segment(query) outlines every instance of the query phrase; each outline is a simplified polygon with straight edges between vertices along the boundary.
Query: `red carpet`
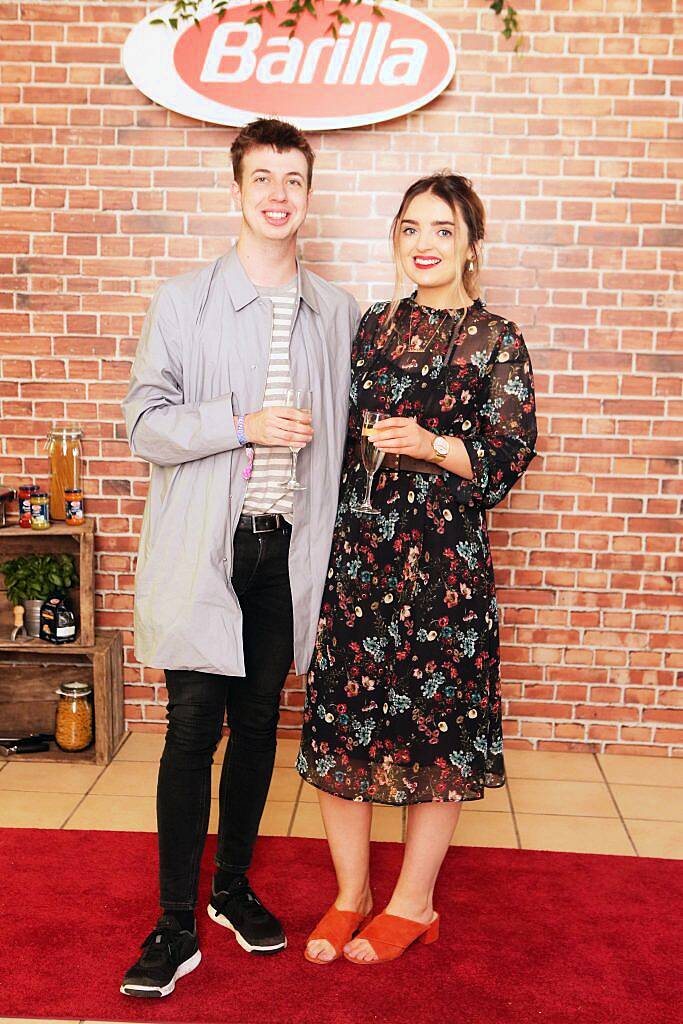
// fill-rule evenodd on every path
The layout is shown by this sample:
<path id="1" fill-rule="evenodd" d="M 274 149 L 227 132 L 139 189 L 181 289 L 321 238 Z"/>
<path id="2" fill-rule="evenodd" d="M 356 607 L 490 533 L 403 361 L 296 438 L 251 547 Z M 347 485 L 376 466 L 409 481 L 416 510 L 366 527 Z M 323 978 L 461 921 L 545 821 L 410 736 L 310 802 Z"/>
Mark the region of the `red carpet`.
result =
<path id="1" fill-rule="evenodd" d="M 206 851 L 199 924 L 203 963 L 167 1000 L 137 1002 L 118 994 L 118 982 L 155 918 L 156 837 L 151 834 L 0 829 L 2 955 L 0 1016 L 233 1024 L 513 1024 L 604 1024 L 672 1024 L 681 1017 L 681 861 L 475 848 L 451 849 L 441 875 L 437 905 L 442 914 L 442 937 L 434 946 L 414 948 L 393 964 L 363 969 L 341 961 L 325 968 L 307 964 L 301 955 L 306 934 L 334 896 L 334 883 L 325 843 L 314 839 L 261 839 L 251 879 L 266 903 L 281 914 L 289 933 L 290 948 L 274 958 L 254 958 L 243 952 L 226 931 L 212 924 L 204 911 L 214 840 Z M 401 848 L 396 844 L 377 844 L 373 849 L 376 906 L 382 906 L 399 863 Z"/>

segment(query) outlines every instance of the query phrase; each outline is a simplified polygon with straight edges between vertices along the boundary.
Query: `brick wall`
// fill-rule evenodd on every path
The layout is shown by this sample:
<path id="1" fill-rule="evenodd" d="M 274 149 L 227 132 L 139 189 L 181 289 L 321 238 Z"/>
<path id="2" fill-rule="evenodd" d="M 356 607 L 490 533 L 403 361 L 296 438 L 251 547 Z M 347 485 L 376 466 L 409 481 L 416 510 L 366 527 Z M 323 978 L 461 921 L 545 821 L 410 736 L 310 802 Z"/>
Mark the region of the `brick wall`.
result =
<path id="1" fill-rule="evenodd" d="M 471 176 L 488 209 L 489 223 L 483 290 L 488 306 L 522 323 L 536 371 L 542 456 L 490 520 L 502 620 L 502 657 L 509 745 L 683 756 L 680 676 L 683 623 L 679 513 L 683 351 L 680 335 L 683 257 L 681 77 L 683 46 L 673 0 L 555 0 L 520 6 L 528 50 L 521 60 L 500 37 L 494 17 L 481 1 L 420 3 L 453 35 L 459 66 L 451 88 L 424 110 L 375 128 L 312 136 L 318 154 L 316 194 L 301 249 L 313 269 L 349 288 L 364 303 L 387 295 L 392 276 L 385 236 L 400 192 L 417 175 L 448 165 Z M 51 417 L 79 419 L 85 426 L 87 511 L 97 517 L 97 617 L 99 627 L 125 631 L 127 717 L 132 728 L 161 728 L 162 674 L 137 665 L 131 651 L 134 556 L 146 489 L 147 466 L 130 458 L 119 411 L 141 321 L 156 282 L 218 256 L 239 224 L 228 197 L 230 129 L 205 125 L 155 107 L 130 85 L 120 65 L 120 48 L 130 27 L 150 8 L 145 3 L 0 2 L 1 75 L 0 354 L 2 360 L 0 470 L 3 482 L 46 478 L 42 439 Z M 300 680 L 292 679 L 284 696 L 283 727 L 296 729 L 302 698 Z"/>

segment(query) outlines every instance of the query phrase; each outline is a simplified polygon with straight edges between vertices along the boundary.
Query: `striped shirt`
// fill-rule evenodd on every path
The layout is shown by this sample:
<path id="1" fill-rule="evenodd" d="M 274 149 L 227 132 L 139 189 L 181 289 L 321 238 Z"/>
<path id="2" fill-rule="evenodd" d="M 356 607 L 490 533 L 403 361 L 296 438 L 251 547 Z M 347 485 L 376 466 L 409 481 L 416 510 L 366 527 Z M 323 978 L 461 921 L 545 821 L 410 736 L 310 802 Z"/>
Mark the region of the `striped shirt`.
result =
<path id="1" fill-rule="evenodd" d="M 291 524 L 293 516 L 293 495 L 284 485 L 291 475 L 291 453 L 289 447 L 255 446 L 252 476 L 248 482 L 243 511 L 250 514 L 281 513 Z M 269 363 L 263 403 L 263 408 L 286 405 L 286 391 L 291 388 L 289 353 L 290 337 L 295 308 L 297 279 L 295 278 L 286 285 L 275 288 L 257 286 L 258 293 L 272 300 L 273 308 L 273 320 Z"/>

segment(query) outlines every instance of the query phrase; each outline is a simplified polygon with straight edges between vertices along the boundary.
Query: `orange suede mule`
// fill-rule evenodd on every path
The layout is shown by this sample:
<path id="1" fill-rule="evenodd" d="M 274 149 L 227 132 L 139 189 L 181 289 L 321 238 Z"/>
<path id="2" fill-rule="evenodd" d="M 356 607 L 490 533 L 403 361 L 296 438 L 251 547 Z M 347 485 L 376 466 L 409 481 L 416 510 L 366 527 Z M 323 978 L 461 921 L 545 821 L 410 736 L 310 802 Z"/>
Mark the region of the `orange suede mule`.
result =
<path id="1" fill-rule="evenodd" d="M 307 940 L 307 946 L 311 941 L 320 940 L 328 941 L 335 951 L 335 956 L 327 960 L 317 958 L 309 955 L 308 950 L 304 950 L 304 956 L 307 961 L 316 964 L 328 964 L 341 957 L 344 946 L 352 939 L 367 915 L 360 914 L 355 912 L 339 910 L 334 905 L 329 908 Z"/>
<path id="2" fill-rule="evenodd" d="M 386 962 L 397 958 L 402 955 L 409 946 L 416 941 L 427 944 L 437 941 L 439 934 L 439 915 L 436 914 L 431 922 L 426 924 L 392 915 L 381 913 L 372 920 L 355 938 L 368 940 L 378 959 L 372 960 L 360 960 L 344 952 L 344 957 L 350 962 L 361 965 L 369 965 Z"/>

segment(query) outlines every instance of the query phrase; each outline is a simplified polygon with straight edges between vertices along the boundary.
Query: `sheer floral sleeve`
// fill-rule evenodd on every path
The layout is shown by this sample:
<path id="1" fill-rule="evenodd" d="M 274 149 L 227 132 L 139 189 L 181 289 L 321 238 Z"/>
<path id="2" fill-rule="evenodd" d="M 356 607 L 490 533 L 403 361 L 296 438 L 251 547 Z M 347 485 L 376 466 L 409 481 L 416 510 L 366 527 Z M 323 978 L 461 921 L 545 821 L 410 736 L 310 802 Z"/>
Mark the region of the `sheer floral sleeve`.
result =
<path id="1" fill-rule="evenodd" d="M 459 500 L 466 504 L 481 504 L 486 508 L 492 508 L 500 502 L 523 474 L 536 454 L 535 446 L 537 435 L 533 374 L 530 359 L 522 333 L 516 324 L 505 321 L 494 348 L 492 357 L 485 374 L 478 411 L 479 426 L 477 431 L 461 438 L 467 450 L 474 474 L 473 480 L 467 480 L 455 474 L 448 474 L 449 487 Z"/>
<path id="2" fill-rule="evenodd" d="M 352 380 L 350 394 L 349 422 L 347 440 L 347 446 L 351 452 L 354 441 L 360 436 L 360 417 L 358 411 L 358 395 L 359 381 L 363 374 L 362 368 L 371 360 L 381 338 L 385 316 L 389 303 L 381 302 L 370 306 L 362 316 L 352 345 L 351 358 Z"/>
<path id="3" fill-rule="evenodd" d="M 389 304 L 388 302 L 379 302 L 370 306 L 362 316 L 360 320 L 352 346 L 351 356 L 352 366 L 355 366 L 359 358 L 367 357 L 370 352 L 375 346 L 381 333 Z"/>

